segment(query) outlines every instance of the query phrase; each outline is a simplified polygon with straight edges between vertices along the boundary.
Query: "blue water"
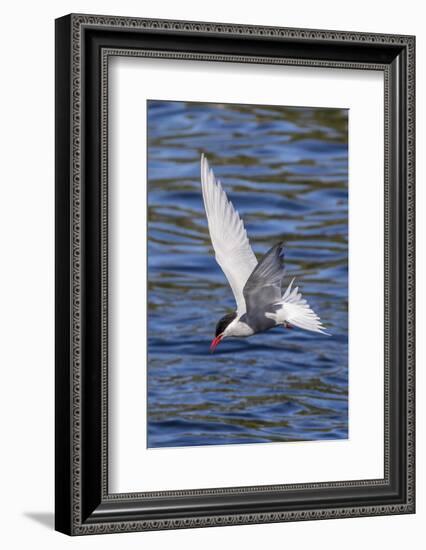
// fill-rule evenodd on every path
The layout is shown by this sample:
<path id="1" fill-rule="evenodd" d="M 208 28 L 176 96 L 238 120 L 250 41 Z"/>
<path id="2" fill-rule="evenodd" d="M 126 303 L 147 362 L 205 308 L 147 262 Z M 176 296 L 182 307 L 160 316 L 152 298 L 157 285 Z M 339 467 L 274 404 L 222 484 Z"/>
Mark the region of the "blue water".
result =
<path id="1" fill-rule="evenodd" d="M 348 438 L 348 286 L 348 174 L 347 111 L 338 109 L 298 108 L 149 101 L 148 110 L 148 447 L 161 447 Z M 294 275 L 302 291 L 333 336 L 280 328 L 245 339 L 223 341 L 214 355 L 208 352 L 217 321 L 226 313 L 235 309 L 233 295 L 213 255 L 202 200 L 200 184 L 200 154 L 206 154 L 228 195 L 244 220 L 251 244 L 258 257 L 280 240 L 286 243 L 286 285 Z"/>

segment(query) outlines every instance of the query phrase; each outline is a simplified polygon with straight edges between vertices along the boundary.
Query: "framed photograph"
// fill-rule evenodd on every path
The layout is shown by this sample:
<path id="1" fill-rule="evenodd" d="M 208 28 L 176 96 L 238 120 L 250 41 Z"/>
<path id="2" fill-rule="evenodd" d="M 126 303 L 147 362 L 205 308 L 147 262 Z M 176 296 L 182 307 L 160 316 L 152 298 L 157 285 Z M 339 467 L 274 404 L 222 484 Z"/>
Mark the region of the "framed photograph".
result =
<path id="1" fill-rule="evenodd" d="M 73 535 L 414 513 L 414 451 L 414 155 L 415 147 L 414 36 L 406 36 L 72 14 L 56 20 L 56 530 Z"/>

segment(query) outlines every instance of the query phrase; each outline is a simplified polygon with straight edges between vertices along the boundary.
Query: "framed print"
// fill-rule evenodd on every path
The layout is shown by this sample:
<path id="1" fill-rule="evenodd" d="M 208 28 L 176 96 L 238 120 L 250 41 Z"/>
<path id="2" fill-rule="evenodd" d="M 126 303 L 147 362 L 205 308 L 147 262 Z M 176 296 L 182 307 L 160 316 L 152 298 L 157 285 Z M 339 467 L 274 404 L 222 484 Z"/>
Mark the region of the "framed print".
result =
<path id="1" fill-rule="evenodd" d="M 414 36 L 404 36 L 71 14 L 56 21 L 56 529 L 70 535 L 414 513 Z"/>

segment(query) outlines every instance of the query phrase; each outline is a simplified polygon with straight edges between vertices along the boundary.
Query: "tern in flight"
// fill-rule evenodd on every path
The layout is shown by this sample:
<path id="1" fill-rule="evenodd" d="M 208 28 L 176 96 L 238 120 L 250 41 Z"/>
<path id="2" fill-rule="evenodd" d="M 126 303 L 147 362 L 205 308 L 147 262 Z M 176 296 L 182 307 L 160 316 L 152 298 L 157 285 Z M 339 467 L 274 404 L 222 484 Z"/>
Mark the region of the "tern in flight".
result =
<path id="1" fill-rule="evenodd" d="M 232 289 L 237 305 L 237 310 L 224 316 L 217 322 L 215 335 L 210 348 L 212 352 L 223 339 L 230 337 L 246 337 L 279 326 L 290 328 L 294 326 L 306 330 L 326 334 L 320 319 L 302 296 L 297 287 L 293 287 L 294 277 L 283 294 L 282 283 L 284 275 L 284 246 L 282 242 L 275 244 L 258 262 L 249 242 L 243 223 L 209 165 L 206 156 L 201 154 L 201 174 L 202 192 L 211 241 L 215 252 L 215 258 L 223 271 Z"/>

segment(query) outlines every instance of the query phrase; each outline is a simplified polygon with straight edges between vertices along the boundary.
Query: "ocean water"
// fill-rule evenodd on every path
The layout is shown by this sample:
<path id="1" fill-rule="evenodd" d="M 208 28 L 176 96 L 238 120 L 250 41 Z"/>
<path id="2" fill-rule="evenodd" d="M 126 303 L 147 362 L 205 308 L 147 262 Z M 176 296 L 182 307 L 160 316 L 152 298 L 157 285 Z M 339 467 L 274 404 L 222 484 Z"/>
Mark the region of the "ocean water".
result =
<path id="1" fill-rule="evenodd" d="M 148 107 L 148 447 L 164 447 L 255 443 L 348 438 L 348 165 L 347 110 L 337 109 L 150 101 Z M 208 351 L 219 318 L 236 308 L 232 292 L 213 254 L 202 199 L 200 180 L 200 154 L 204 152 L 226 192 L 243 219 L 254 252 L 259 257 L 278 241 L 286 242 L 286 286 L 294 276 L 305 298 L 318 314 L 331 336 L 292 329 L 279 328 L 244 339 L 230 339 L 222 342 L 213 355 Z"/>

